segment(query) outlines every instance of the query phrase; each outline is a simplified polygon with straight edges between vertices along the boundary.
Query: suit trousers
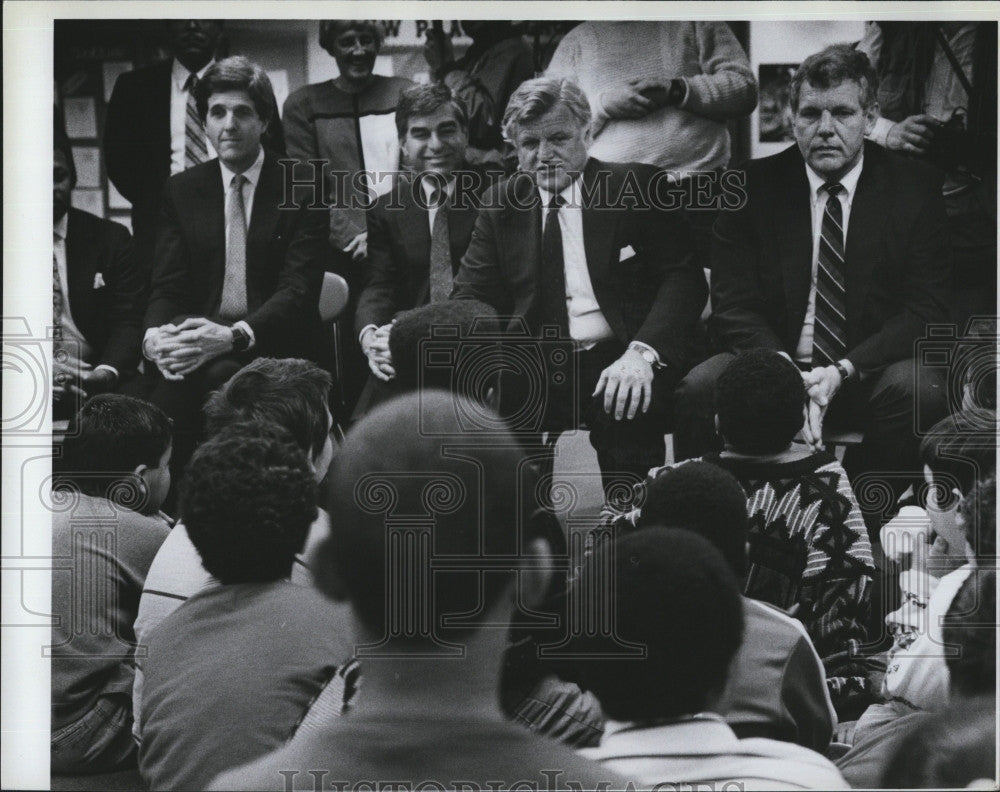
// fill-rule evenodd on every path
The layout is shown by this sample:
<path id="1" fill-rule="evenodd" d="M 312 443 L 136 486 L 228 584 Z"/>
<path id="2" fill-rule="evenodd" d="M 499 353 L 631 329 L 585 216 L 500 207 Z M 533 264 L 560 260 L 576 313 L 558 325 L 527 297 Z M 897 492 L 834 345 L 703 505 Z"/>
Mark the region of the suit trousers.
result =
<path id="1" fill-rule="evenodd" d="M 897 496 L 919 477 L 922 467 L 918 457 L 921 433 L 949 413 L 945 377 L 939 370 L 918 366 L 914 359 L 894 363 L 860 381 L 853 379 L 835 396 L 823 424 L 832 429 L 848 429 L 864 431 L 863 443 L 847 449 L 843 462 L 864 514 L 871 535 L 877 538 L 879 528 L 893 506 Z M 681 382 L 677 390 L 677 426 L 674 435 L 674 455 L 677 460 L 701 456 L 707 452 L 721 449 L 722 443 L 715 430 L 714 388 L 716 380 L 734 356 L 730 353 L 721 353 L 696 366 Z"/>

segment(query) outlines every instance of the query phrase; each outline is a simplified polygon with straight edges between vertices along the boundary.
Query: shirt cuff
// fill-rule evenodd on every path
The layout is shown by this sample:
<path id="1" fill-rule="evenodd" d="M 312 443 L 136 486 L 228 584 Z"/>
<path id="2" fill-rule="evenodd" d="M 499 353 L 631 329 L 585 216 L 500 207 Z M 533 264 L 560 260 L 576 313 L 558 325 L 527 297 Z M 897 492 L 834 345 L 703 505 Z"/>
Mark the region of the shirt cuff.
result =
<path id="1" fill-rule="evenodd" d="M 894 126 L 894 122 L 885 118 L 879 117 L 875 122 L 873 130 L 869 136 L 869 139 L 883 147 L 887 147 L 887 136 L 890 129 Z"/>
<path id="2" fill-rule="evenodd" d="M 685 77 L 680 77 L 679 80 L 683 83 L 684 87 L 684 94 L 681 100 L 677 106 L 681 109 L 686 109 L 686 106 L 691 94 L 690 89 L 688 82 Z"/>
<path id="3" fill-rule="evenodd" d="M 148 347 L 148 344 L 157 332 L 159 328 L 148 328 L 145 332 L 141 348 L 143 356 L 146 360 L 153 361 L 154 359 Z"/>
<path id="4" fill-rule="evenodd" d="M 247 349 L 252 349 L 255 345 L 255 335 L 253 330 L 249 324 L 243 320 L 234 322 L 232 326 L 234 328 L 239 328 L 246 332 L 249 337 L 249 343 Z"/>
<path id="5" fill-rule="evenodd" d="M 663 366 L 661 358 L 657 350 L 643 342 L 634 340 L 629 344 L 629 348 L 637 346 L 649 351 L 653 354 L 657 366 Z"/>
<path id="6" fill-rule="evenodd" d="M 366 332 L 370 329 L 378 330 L 378 326 L 374 324 L 369 324 L 362 328 L 362 329 L 358 335 L 358 340 L 360 345 Z"/>
<path id="7" fill-rule="evenodd" d="M 845 358 L 838 361 L 838 363 L 844 367 L 847 371 L 849 377 L 853 377 L 856 373 L 856 368 L 852 362 L 849 359 Z"/>
<path id="8" fill-rule="evenodd" d="M 116 385 L 120 378 L 120 376 L 118 371 L 115 367 L 108 364 L 100 364 L 95 367 L 95 371 L 104 370 L 110 371 L 114 376 Z"/>

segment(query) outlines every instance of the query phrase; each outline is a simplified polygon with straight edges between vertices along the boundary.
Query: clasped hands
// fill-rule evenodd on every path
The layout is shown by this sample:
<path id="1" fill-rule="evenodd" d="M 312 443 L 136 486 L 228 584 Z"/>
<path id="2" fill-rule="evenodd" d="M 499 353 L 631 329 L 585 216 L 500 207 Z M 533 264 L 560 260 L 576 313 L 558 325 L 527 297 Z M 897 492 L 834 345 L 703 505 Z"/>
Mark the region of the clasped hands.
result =
<path id="1" fill-rule="evenodd" d="M 829 405 L 842 385 L 842 377 L 836 366 L 817 367 L 802 373 L 803 382 L 809 399 L 806 405 L 803 429 L 803 439 L 814 450 L 821 450 L 823 446 L 822 433 L 823 421 Z"/>
<path id="2" fill-rule="evenodd" d="M 209 361 L 232 350 L 233 344 L 233 333 L 231 328 L 202 317 L 191 317 L 176 325 L 170 323 L 160 326 L 147 342 L 149 355 L 167 380 L 180 380 Z"/>
<path id="3" fill-rule="evenodd" d="M 360 338 L 362 349 L 368 360 L 368 365 L 374 376 L 383 381 L 387 382 L 395 376 L 395 371 L 392 365 L 391 354 L 389 348 L 389 338 L 392 327 L 391 322 L 377 328 L 369 327 Z"/>

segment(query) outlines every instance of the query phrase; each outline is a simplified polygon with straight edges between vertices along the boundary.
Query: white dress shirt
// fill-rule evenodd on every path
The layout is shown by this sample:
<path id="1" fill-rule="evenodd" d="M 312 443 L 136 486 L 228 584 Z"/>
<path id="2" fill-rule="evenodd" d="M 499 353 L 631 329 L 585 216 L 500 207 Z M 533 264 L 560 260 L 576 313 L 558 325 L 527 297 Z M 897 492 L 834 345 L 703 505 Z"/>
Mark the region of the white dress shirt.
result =
<path id="1" fill-rule="evenodd" d="M 599 307 L 590 278 L 584 243 L 582 199 L 578 177 L 559 193 L 566 203 L 558 212 L 562 241 L 569 331 L 571 338 L 584 349 L 591 348 L 601 341 L 614 338 L 614 333 Z M 543 236 L 553 193 L 538 186 L 542 201 L 542 228 Z"/>
<path id="2" fill-rule="evenodd" d="M 829 194 L 820 188 L 828 181 L 806 165 L 806 172 L 810 187 L 810 195 L 812 230 L 812 263 L 810 289 L 806 313 L 798 343 L 795 350 L 794 361 L 811 365 L 813 354 L 813 332 L 815 317 L 815 307 L 819 250 L 822 222 Z M 837 197 L 842 207 L 844 242 L 846 246 L 851 207 L 863 166 L 863 156 L 854 167 L 838 181 L 845 189 Z M 842 361 L 849 373 L 853 373 L 854 368 L 850 361 Z"/>
<path id="3" fill-rule="evenodd" d="M 185 170 L 186 143 L 186 118 L 188 97 L 189 93 L 185 86 L 191 73 L 175 58 L 172 65 L 171 82 L 170 124 L 171 136 L 171 176 Z M 209 160 L 217 155 L 211 142 L 205 135 Z M 205 72 L 214 61 L 211 61 L 196 73 L 199 80 Z"/>

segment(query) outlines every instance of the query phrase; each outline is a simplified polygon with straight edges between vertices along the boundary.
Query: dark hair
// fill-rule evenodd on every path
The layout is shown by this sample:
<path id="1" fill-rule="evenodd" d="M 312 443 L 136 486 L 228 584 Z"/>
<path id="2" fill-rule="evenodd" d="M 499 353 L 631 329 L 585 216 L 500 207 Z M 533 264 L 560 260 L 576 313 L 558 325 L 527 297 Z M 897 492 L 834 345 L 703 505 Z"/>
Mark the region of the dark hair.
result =
<path id="1" fill-rule="evenodd" d="M 616 643 L 612 657 L 579 660 L 585 682 L 599 699 L 606 714 L 617 720 L 636 721 L 675 717 L 703 711 L 726 684 L 731 661 L 743 639 L 743 606 L 737 581 L 722 555 L 707 539 L 685 530 L 649 527 L 624 536 L 613 544 L 603 545 L 601 551 L 614 553 L 610 563 L 585 566 L 585 577 L 604 566 L 613 570 L 615 630 Z M 645 656 L 640 658 L 625 652 L 628 645 L 645 648 Z"/>
<path id="2" fill-rule="evenodd" d="M 71 182 L 71 188 L 76 186 L 77 176 L 71 143 L 65 131 L 64 124 L 61 111 L 57 107 L 55 110 L 53 150 L 62 152 L 66 160 L 68 170 Z"/>
<path id="3" fill-rule="evenodd" d="M 996 687 L 996 570 L 987 568 L 973 568 L 952 601 L 943 623 L 943 641 L 945 647 L 958 647 L 958 653 L 946 653 L 946 662 L 950 675 L 950 694 L 968 697 L 994 695 Z"/>
<path id="4" fill-rule="evenodd" d="M 301 550 L 310 527 L 318 513 L 313 473 L 304 454 L 287 431 L 273 423 L 243 423 L 228 427 L 201 445 L 195 452 L 187 468 L 181 494 L 180 512 L 191 540 L 201 557 L 204 568 L 224 584 L 278 580 L 290 574 L 295 554 Z"/>
<path id="5" fill-rule="evenodd" d="M 977 483 L 961 502 L 959 509 L 959 514 L 963 522 L 967 542 L 976 556 L 992 559 L 996 559 L 996 477 L 993 473 Z"/>
<path id="6" fill-rule="evenodd" d="M 384 30 L 381 22 L 373 20 L 322 20 L 319 24 L 319 45 L 331 55 L 333 55 L 333 43 L 338 35 L 345 30 L 353 29 L 370 31 L 376 41 L 376 50 L 380 49 L 384 39 Z"/>
<path id="7" fill-rule="evenodd" d="M 389 619 L 399 616 L 391 611 L 390 592 L 399 582 L 390 580 L 387 568 L 429 584 L 423 591 L 407 590 L 406 607 L 425 618 L 435 634 L 447 640 L 477 631 L 480 623 L 448 623 L 445 616 L 488 612 L 508 589 L 516 575 L 513 566 L 498 571 L 490 556 L 522 557 L 533 538 L 544 538 L 542 524 L 533 519 L 536 477 L 512 435 L 484 437 L 472 434 L 461 439 L 461 453 L 448 453 L 455 436 L 459 434 L 456 411 L 469 403 L 437 390 L 401 396 L 376 408 L 351 429 L 335 457 L 323 496 L 323 504 L 332 516 L 330 534 L 317 551 L 314 578 L 319 589 L 336 598 L 347 596 L 361 622 L 375 634 L 384 635 Z M 426 526 L 412 529 L 415 536 L 394 537 L 390 521 L 410 515 Z M 431 571 L 431 558 L 462 557 L 462 570 Z M 391 551 L 398 537 L 403 545 L 413 539 L 415 552 L 397 558 Z"/>
<path id="8" fill-rule="evenodd" d="M 140 465 L 156 468 L 172 442 L 172 420 L 158 407 L 146 401 L 129 396 L 109 393 L 94 396 L 87 400 L 71 421 L 63 446 L 63 455 L 58 466 L 57 483 L 74 487 L 85 494 L 107 496 L 109 487 L 131 476 Z M 141 504 L 132 507 L 140 511 Z"/>
<path id="9" fill-rule="evenodd" d="M 806 58 L 792 76 L 790 87 L 790 106 L 794 113 L 798 110 L 800 91 L 804 82 L 815 88 L 826 89 L 838 86 L 846 81 L 854 81 L 860 88 L 859 98 L 861 106 L 867 110 L 877 102 L 878 77 L 867 55 L 847 44 L 839 44 L 830 46 Z"/>
<path id="10" fill-rule="evenodd" d="M 878 787 L 894 789 L 963 789 L 976 780 L 985 779 L 995 783 L 997 747 L 996 736 L 996 702 L 993 696 L 972 702 L 964 702 L 932 715 L 914 716 L 909 731 L 889 759 Z"/>
<path id="11" fill-rule="evenodd" d="M 967 494 L 976 481 L 989 475 L 995 470 L 997 442 L 997 416 L 995 412 L 979 408 L 973 408 L 950 415 L 935 424 L 921 440 L 919 451 L 920 461 L 930 469 L 936 486 L 946 491 L 957 485 L 962 495 Z"/>
<path id="12" fill-rule="evenodd" d="M 242 56 L 232 56 L 211 64 L 197 83 L 194 89 L 197 112 L 203 124 L 207 115 L 209 98 L 214 94 L 230 91 L 246 91 L 259 118 L 270 128 L 278 118 L 278 109 L 273 89 L 269 77 L 263 68 Z"/>
<path id="13" fill-rule="evenodd" d="M 398 386 L 409 391 L 420 387 L 453 390 L 458 383 L 453 382 L 455 375 L 463 371 L 463 362 L 471 356 L 483 354 L 483 342 L 474 340 L 476 333 L 495 328 L 496 311 L 488 305 L 474 300 L 449 300 L 444 302 L 432 303 L 400 313 L 395 319 L 389 339 L 389 347 Z M 422 355 L 433 337 L 435 350 L 449 348 L 455 364 L 447 366 L 428 365 Z M 481 401 L 485 394 L 475 393 L 473 388 L 458 387 L 454 392 Z M 489 383 L 478 380 L 466 384 L 487 387 Z M 492 342 L 496 336 L 490 336 Z"/>
<path id="14" fill-rule="evenodd" d="M 749 526 L 746 495 L 737 479 L 729 472 L 715 465 L 700 461 L 689 461 L 660 471 L 647 485 L 645 497 L 637 523 L 639 528 L 655 525 L 686 528 L 708 539 L 722 554 L 738 577 L 744 575 L 747 569 L 747 545 Z"/>
<path id="15" fill-rule="evenodd" d="M 464 131 L 468 129 L 468 112 L 464 103 L 459 97 L 453 95 L 448 86 L 438 83 L 434 83 L 427 85 L 415 85 L 402 92 L 395 113 L 395 121 L 400 142 L 406 138 L 410 118 L 417 116 L 429 116 L 445 105 L 450 106 L 456 120 Z"/>
<path id="16" fill-rule="evenodd" d="M 287 430 L 302 450 L 313 460 L 324 448 L 329 430 L 327 411 L 332 383 L 330 374 L 311 362 L 301 359 L 257 358 L 245 366 L 207 399 L 204 408 L 207 432 L 210 436 L 235 423 L 258 421 L 270 421 Z"/>
<path id="17" fill-rule="evenodd" d="M 720 433 L 736 451 L 748 454 L 772 454 L 785 450 L 803 426 L 803 410 L 806 400 L 806 393 L 801 374 L 795 366 L 779 353 L 767 349 L 757 349 L 739 353 L 727 366 L 717 380 L 715 388 L 715 401 Z"/>

